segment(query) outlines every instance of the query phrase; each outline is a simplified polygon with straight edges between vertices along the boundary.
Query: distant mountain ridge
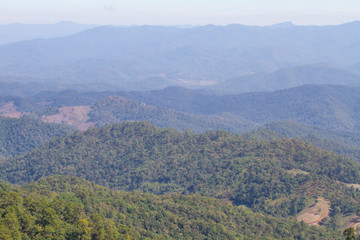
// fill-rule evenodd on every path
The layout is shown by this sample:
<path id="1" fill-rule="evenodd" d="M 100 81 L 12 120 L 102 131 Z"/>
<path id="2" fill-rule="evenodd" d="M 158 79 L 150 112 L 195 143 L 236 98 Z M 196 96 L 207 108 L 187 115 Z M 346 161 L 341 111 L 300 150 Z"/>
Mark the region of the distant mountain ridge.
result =
<path id="1" fill-rule="evenodd" d="M 4 44 L 8 44 L 21 41 L 37 39 L 41 38 L 46 39 L 58 37 L 62 37 L 73 34 L 95 27 L 95 25 L 87 24 L 79 24 L 67 21 L 62 21 L 64 22 L 60 22 L 53 24 L 23 24 L 17 23 L 5 25 L 0 25 L 0 45 Z"/>
<path id="2" fill-rule="evenodd" d="M 359 113 L 360 91 L 360 87 L 352 87 L 332 85 L 306 85 L 298 87 L 271 92 L 246 93 L 242 94 L 218 96 L 213 94 L 176 87 L 172 87 L 161 90 L 150 91 L 145 93 L 137 92 L 118 92 L 117 94 L 136 101 L 146 103 L 152 105 L 166 107 L 185 112 L 216 115 L 231 116 L 234 118 L 238 117 L 258 124 L 262 124 L 279 121 L 287 120 L 291 120 L 308 125 L 331 130 L 359 131 L 359 123 L 360 117 Z"/>
<path id="3" fill-rule="evenodd" d="M 354 86 L 360 86 L 360 74 L 358 74 L 353 71 L 337 68 L 322 64 L 315 64 L 313 65 L 308 65 L 291 68 L 281 69 L 275 72 L 267 74 L 268 73 L 261 73 L 230 79 L 221 83 L 211 86 L 210 89 L 217 91 L 236 94 L 239 93 L 265 91 L 272 91 L 296 87 L 308 84 L 332 84 Z"/>
<path id="4" fill-rule="evenodd" d="M 111 96 L 101 100 L 92 106 L 89 113 L 90 121 L 96 123 L 99 127 L 107 124 L 118 123 L 129 121 L 147 121 L 159 127 L 168 127 L 183 131 L 188 130 L 199 132 L 203 132 L 220 129 L 232 132 L 244 132 L 255 128 L 256 124 L 250 122 L 239 118 L 236 119 L 224 117 L 217 115 L 205 115 L 182 112 L 167 108 L 154 106 L 129 100 L 118 96 Z"/>
<path id="5" fill-rule="evenodd" d="M 21 42 L 0 47 L 0 76 L 15 76 L 43 78 L 55 78 L 58 82 L 69 83 L 96 83 L 100 85 L 104 83 L 124 89 L 154 89 L 174 85 L 197 87 L 209 85 L 236 77 L 256 73 L 265 73 L 272 72 L 285 68 L 322 63 L 329 64 L 340 68 L 360 63 L 360 21 L 346 24 L 334 26 L 326 26 L 254 27 L 234 24 L 222 27 L 212 25 L 190 28 L 162 27 L 158 26 L 118 27 L 105 26 L 90 29 L 71 36 L 53 39 Z"/>

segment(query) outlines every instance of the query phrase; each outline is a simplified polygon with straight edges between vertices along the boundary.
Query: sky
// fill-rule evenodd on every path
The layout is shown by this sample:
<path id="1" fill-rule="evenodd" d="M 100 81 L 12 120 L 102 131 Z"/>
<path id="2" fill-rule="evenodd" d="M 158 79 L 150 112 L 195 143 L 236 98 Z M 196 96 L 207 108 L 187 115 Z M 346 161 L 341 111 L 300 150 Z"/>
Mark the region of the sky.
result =
<path id="1" fill-rule="evenodd" d="M 270 25 L 290 21 L 297 25 L 329 25 L 338 24 L 360 20 L 360 0 L 0 0 L 0 24 L 23 23 L 27 24 L 52 23 L 63 21 L 71 21 L 79 23 L 106 25 L 187 25 L 204 25 L 208 24 L 225 25 L 235 23 L 249 25 Z"/>

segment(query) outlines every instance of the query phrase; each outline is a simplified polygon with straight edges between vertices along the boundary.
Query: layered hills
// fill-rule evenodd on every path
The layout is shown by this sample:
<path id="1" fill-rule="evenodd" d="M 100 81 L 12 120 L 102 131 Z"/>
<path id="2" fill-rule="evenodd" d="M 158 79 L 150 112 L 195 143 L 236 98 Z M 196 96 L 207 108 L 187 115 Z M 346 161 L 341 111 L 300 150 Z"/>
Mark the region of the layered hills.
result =
<path id="1" fill-rule="evenodd" d="M 232 94 L 248 92 L 268 91 L 272 91 L 296 87 L 308 84 L 315 84 L 319 85 L 324 84 L 347 85 L 360 87 L 360 75 L 353 71 L 331 67 L 332 66 L 321 64 L 315 64 L 283 69 L 270 73 L 260 73 L 234 78 L 228 80 L 212 86 L 211 88 L 215 91 L 220 91 L 228 94 L 232 93 Z"/>
<path id="2" fill-rule="evenodd" d="M 252 139 L 269 140 L 280 139 L 284 137 L 298 138 L 311 143 L 323 149 L 333 151 L 342 155 L 348 156 L 357 161 L 360 159 L 358 130 L 359 88 L 333 85 L 306 85 L 301 87 L 271 92 L 264 92 L 230 95 L 219 95 L 203 90 L 194 90 L 178 87 L 171 87 L 161 90 L 142 92 L 80 92 L 74 91 L 44 92 L 28 97 L 0 97 L 0 115 L 7 117 L 25 117 L 52 123 L 64 124 L 77 129 L 84 130 L 91 126 L 102 126 L 106 124 L 119 123 L 129 121 L 147 121 L 159 127 L 170 127 L 179 130 L 191 130 L 197 132 L 203 132 L 210 130 L 222 129 L 235 133 L 242 133 L 253 130 L 265 124 L 264 128 L 246 136 Z M 19 141 L 6 141 L 4 136 L 3 146 L 9 143 L 12 149 Z M 13 156 L 5 154 L 6 148 L 2 148 L 2 155 Z M 30 149 L 37 145 L 30 144 Z M 16 132 L 9 135 L 17 136 Z M 23 150 L 14 152 L 23 153 Z"/>
<path id="3" fill-rule="evenodd" d="M 37 95 L 25 98 L 17 97 L 0 97 L 0 113 L 4 116 L 16 116 L 31 115 L 38 118 L 52 119 L 47 116 L 61 117 L 56 122 L 61 122 L 63 116 L 67 116 L 66 111 L 74 111 L 70 109 L 80 109 L 82 123 L 101 125 L 105 123 L 140 120 L 149 121 L 159 126 L 174 127 L 182 130 L 186 128 L 195 131 L 202 131 L 206 128 L 213 129 L 224 129 L 236 132 L 240 132 L 253 129 L 257 126 L 273 122 L 289 120 L 314 127 L 319 127 L 327 130 L 342 131 L 359 131 L 360 88 L 356 87 L 351 87 L 335 85 L 306 85 L 299 87 L 271 92 L 261 92 L 231 95 L 217 95 L 208 91 L 194 90 L 178 87 L 171 87 L 161 90 L 142 92 L 89 92 L 81 93 L 76 91 L 50 92 L 43 92 Z M 170 119 L 170 115 L 173 121 L 164 121 Z M 67 106 L 70 110 L 63 108 Z M 63 122 L 72 122 L 67 120 Z"/>
<path id="4" fill-rule="evenodd" d="M 149 91 L 145 93 L 137 92 L 119 92 L 118 94 L 127 98 L 153 105 L 165 107 L 187 112 L 194 113 L 217 115 L 230 116 L 234 118 L 238 117 L 255 123 L 262 124 L 278 121 L 290 120 L 312 126 L 333 130 L 358 131 L 358 125 L 359 117 L 358 112 L 360 99 L 359 88 L 333 85 L 303 85 L 305 86 L 271 92 L 262 92 L 219 96 L 205 92 L 195 91 L 177 87 L 173 87 L 162 90 Z"/>
<path id="5" fill-rule="evenodd" d="M 154 106 L 129 100 L 119 96 L 111 96 L 101 100 L 92 106 L 89 115 L 90 119 L 89 121 L 94 122 L 99 126 L 107 124 L 124 122 L 129 121 L 147 121 L 157 126 L 174 128 L 180 130 L 190 130 L 198 132 L 204 132 L 208 130 L 216 130 L 221 129 L 233 132 L 243 132 L 254 128 L 256 125 L 240 118 L 233 118 L 216 115 L 205 115 L 183 112 L 163 107 Z"/>
<path id="6" fill-rule="evenodd" d="M 98 129 L 92 128 L 82 133 L 78 131 L 72 135 L 52 140 L 29 153 L 2 163 L 1 178 L 12 183 L 23 183 L 37 180 L 43 177 L 59 174 L 76 176 L 116 189 L 131 191 L 137 190 L 157 194 L 201 194 L 206 196 L 229 200 L 235 204 L 247 206 L 257 211 L 283 217 L 298 217 L 304 209 L 313 204 L 319 199 L 326 199 L 330 207 L 320 219 L 313 214 L 314 223 L 334 228 L 341 228 L 345 226 L 337 218 L 343 218 L 346 224 L 348 216 L 356 217 L 360 212 L 357 195 L 359 190 L 349 185 L 360 184 L 360 166 L 349 159 L 340 157 L 298 140 L 287 139 L 269 142 L 262 142 L 247 140 L 239 136 L 234 136 L 224 131 L 201 134 L 182 133 L 169 129 L 160 129 L 142 122 L 108 126 Z"/>
<path id="7" fill-rule="evenodd" d="M 358 226 L 360 221 L 360 149 L 360 74 L 360 21 L 336 26 L 298 26 L 288 23 L 265 27 L 258 27 L 238 25 L 189 27 L 139 26 L 125 27 L 103 26 L 81 31 L 92 26 L 61 23 L 51 26 L 0 26 L 0 33 L 13 28 L 19 32 L 0 37 L 0 49 L 0 239 L 341 239 L 343 229 Z M 42 30 L 52 26 L 52 32 Z M 37 31 L 27 34 L 31 28 Z"/>
<path id="8" fill-rule="evenodd" d="M 164 27 L 156 26 L 120 27 L 104 26 L 91 29 L 69 36 L 51 39 L 39 39 L 0 46 L 0 76 L 7 76 L 30 77 L 51 80 L 64 84 L 72 83 L 79 84 L 95 84 L 98 88 L 107 84 L 122 89 L 152 89 L 161 88 L 172 85 L 180 85 L 190 87 L 208 86 L 228 79 L 255 73 L 267 73 L 276 71 L 280 69 L 310 64 L 329 64 L 336 67 L 345 68 L 359 63 L 359 34 L 360 22 L 354 22 L 342 25 L 317 27 L 313 26 L 257 27 L 239 25 L 217 26 L 212 25 L 190 28 Z M 346 84 L 345 80 L 336 84 Z"/>

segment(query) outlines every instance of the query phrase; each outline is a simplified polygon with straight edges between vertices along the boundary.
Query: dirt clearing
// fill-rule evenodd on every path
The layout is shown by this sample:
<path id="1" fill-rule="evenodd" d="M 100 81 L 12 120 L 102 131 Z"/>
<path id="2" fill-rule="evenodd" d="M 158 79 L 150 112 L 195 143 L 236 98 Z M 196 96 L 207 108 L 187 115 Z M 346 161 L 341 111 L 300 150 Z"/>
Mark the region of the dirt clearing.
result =
<path id="1" fill-rule="evenodd" d="M 17 111 L 17 107 L 14 105 L 14 101 L 10 101 L 4 105 L 0 107 L 0 115 L 5 117 L 14 118 L 19 118 L 25 114 Z"/>
<path id="2" fill-rule="evenodd" d="M 304 221 L 306 224 L 311 225 L 315 225 L 319 226 L 319 223 L 325 218 L 329 216 L 330 210 L 330 202 L 322 198 L 318 198 L 314 204 L 304 209 L 299 215 L 297 219 L 299 222 Z"/>
<path id="3" fill-rule="evenodd" d="M 85 130 L 91 126 L 94 126 L 95 124 L 91 122 L 86 122 L 89 120 L 88 113 L 90 112 L 91 108 L 90 106 L 67 106 L 59 108 L 59 114 L 52 115 L 48 116 L 42 116 L 42 121 L 44 122 L 48 122 L 60 124 L 67 124 L 67 125 L 76 127 L 79 130 Z"/>
<path id="4" fill-rule="evenodd" d="M 310 174 L 308 172 L 298 169 L 290 169 L 292 170 L 288 170 L 287 172 L 294 175 L 301 174 L 306 175 Z"/>

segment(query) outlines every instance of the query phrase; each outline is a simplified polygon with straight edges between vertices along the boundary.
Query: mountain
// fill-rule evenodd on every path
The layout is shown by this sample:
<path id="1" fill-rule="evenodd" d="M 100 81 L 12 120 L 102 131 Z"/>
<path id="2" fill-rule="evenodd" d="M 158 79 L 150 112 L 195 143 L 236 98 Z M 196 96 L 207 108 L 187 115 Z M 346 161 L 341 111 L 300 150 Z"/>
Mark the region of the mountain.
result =
<path id="1" fill-rule="evenodd" d="M 277 219 L 273 217 L 253 212 L 245 207 L 235 207 L 228 202 L 197 195 L 188 196 L 184 195 L 158 196 L 136 192 L 119 192 L 73 177 L 56 176 L 42 179 L 38 182 L 23 186 L 7 185 L 3 183 L 0 186 L 0 211 L 4 216 L 0 222 L 0 238 L 5 239 L 135 239 L 275 239 L 341 239 L 340 231 L 327 230 L 319 227 L 310 227 L 292 220 Z"/>
<path id="2" fill-rule="evenodd" d="M 234 136 L 223 131 L 200 134 L 182 133 L 167 129 L 160 129 L 145 123 L 137 122 L 118 125 L 109 125 L 99 129 L 92 128 L 82 133 L 76 132 L 69 136 L 55 139 L 25 155 L 7 161 L 1 165 L 1 178 L 12 183 L 21 183 L 35 181 L 42 177 L 60 174 L 80 177 L 116 189 L 130 191 L 137 190 L 157 194 L 173 194 L 177 193 L 188 194 L 198 193 L 207 196 L 230 200 L 235 204 L 248 206 L 254 210 L 276 216 L 302 218 L 306 209 L 317 203 L 322 204 L 323 213 L 309 216 L 317 225 L 322 224 L 330 228 L 340 228 L 351 222 L 346 216 L 355 216 L 360 213 L 358 191 L 353 187 L 360 183 L 360 165 L 350 160 L 322 150 L 304 142 L 288 139 L 270 142 L 262 142 L 246 140 L 239 136 Z"/>
<path id="3" fill-rule="evenodd" d="M 8 44 L 27 40 L 40 39 L 38 38 L 46 39 L 58 37 L 62 37 L 75 34 L 82 31 L 95 27 L 95 25 L 78 24 L 71 22 L 60 22 L 55 24 L 20 24 L 20 23 L 5 25 L 0 25 L 0 45 Z"/>
<path id="4" fill-rule="evenodd" d="M 162 107 L 158 107 L 141 103 L 140 103 L 117 96 L 110 96 L 110 97 L 100 100 L 91 107 L 91 111 L 89 113 L 89 121 L 95 123 L 99 126 L 102 126 L 106 124 L 118 123 L 126 121 L 147 121 L 159 127 L 168 127 L 180 130 L 191 130 L 197 132 L 204 132 L 210 130 L 219 130 L 217 129 L 227 130 L 233 132 L 244 132 L 255 128 L 256 125 L 245 121 L 213 115 L 204 115 L 181 112 Z"/>
<path id="5" fill-rule="evenodd" d="M 193 90 L 191 89 L 178 86 L 171 86 L 166 88 L 157 90 L 145 91 L 119 91 L 115 92 L 116 95 L 121 96 L 125 98 L 150 105 L 164 107 L 180 111 L 196 114 L 206 114 L 210 115 L 217 110 L 217 106 L 211 106 L 209 110 L 209 105 L 211 105 L 215 102 L 219 102 L 222 97 L 211 91 L 202 89 Z"/>
<path id="6" fill-rule="evenodd" d="M 217 102 L 209 103 L 209 110 L 211 105 L 214 110 L 209 112 L 213 114 L 219 114 L 219 111 L 234 113 L 250 121 L 266 123 L 284 120 L 291 120 L 306 124 L 331 130 L 338 130 L 357 131 L 359 119 L 358 110 L 359 88 L 354 88 L 339 86 L 323 85 L 325 86 L 305 85 L 301 87 L 273 92 L 265 92 L 250 94 L 244 94 L 232 96 L 224 96 Z"/>
<path id="7" fill-rule="evenodd" d="M 356 74 L 349 71 L 324 65 L 317 65 L 309 65 L 291 68 L 283 69 L 277 71 L 269 74 L 261 73 L 230 79 L 224 82 L 211 86 L 211 89 L 218 91 L 229 93 L 238 93 L 262 91 L 272 91 L 296 87 L 308 84 L 326 84 L 341 85 L 360 86 L 360 74 Z"/>
<path id="8" fill-rule="evenodd" d="M 356 87 L 352 87 L 331 85 L 305 85 L 299 87 L 271 92 L 261 92 L 219 96 L 205 92 L 191 90 L 178 87 L 173 87 L 160 90 L 149 91 L 144 93 L 140 92 L 117 92 L 117 94 L 132 100 L 156 106 L 166 107 L 185 112 L 209 115 L 220 115 L 235 119 L 239 117 L 244 120 L 258 124 L 264 124 L 279 121 L 290 120 L 298 122 L 306 125 L 318 127 L 330 130 L 353 131 L 359 131 L 359 116 L 360 88 Z"/>
<path id="9" fill-rule="evenodd" d="M 120 27 L 104 26 L 91 29 L 70 36 L 51 39 L 39 39 L 0 46 L 0 76 L 12 76 L 33 77 L 47 79 L 53 78 L 62 83 L 75 83 L 82 84 L 91 83 L 100 86 L 105 83 L 123 89 L 143 89 L 144 85 L 151 89 L 173 85 L 180 85 L 190 87 L 203 87 L 236 77 L 253 73 L 273 72 L 280 69 L 309 64 L 324 63 L 338 67 L 342 67 L 359 63 L 360 21 L 341 25 L 317 27 L 313 26 L 267 27 L 255 27 L 239 25 L 217 26 L 212 25 L 190 28 L 164 27 L 156 26 Z"/>

